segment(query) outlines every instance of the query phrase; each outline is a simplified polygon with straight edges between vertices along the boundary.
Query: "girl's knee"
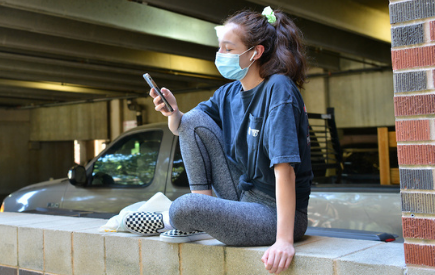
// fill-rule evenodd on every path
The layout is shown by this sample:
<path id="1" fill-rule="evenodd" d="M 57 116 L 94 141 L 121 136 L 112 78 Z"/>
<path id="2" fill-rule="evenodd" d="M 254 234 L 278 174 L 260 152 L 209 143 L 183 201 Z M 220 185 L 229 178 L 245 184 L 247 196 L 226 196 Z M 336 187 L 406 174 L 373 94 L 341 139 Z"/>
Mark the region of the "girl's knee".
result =
<path id="1" fill-rule="evenodd" d="M 173 201 L 169 210 L 170 221 L 172 226 L 178 229 L 182 228 L 184 224 L 185 224 L 187 220 L 186 218 L 191 215 L 195 210 L 193 209 L 195 209 L 194 205 L 196 205 L 195 200 L 197 194 L 190 193 L 182 196 Z"/>
<path id="2" fill-rule="evenodd" d="M 186 129 L 192 129 L 196 127 L 197 125 L 201 120 L 200 118 L 202 118 L 207 115 L 203 112 L 203 111 L 195 109 L 193 109 L 182 115 L 181 122 L 180 121 L 179 131 L 182 131 Z"/>

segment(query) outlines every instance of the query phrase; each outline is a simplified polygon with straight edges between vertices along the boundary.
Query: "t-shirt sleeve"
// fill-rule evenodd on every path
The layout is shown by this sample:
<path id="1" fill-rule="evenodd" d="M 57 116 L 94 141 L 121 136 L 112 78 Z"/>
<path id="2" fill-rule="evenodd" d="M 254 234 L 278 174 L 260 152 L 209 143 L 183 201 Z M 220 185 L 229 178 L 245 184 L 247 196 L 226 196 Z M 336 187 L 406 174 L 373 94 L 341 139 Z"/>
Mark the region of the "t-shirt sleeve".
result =
<path id="1" fill-rule="evenodd" d="M 292 103 L 284 103 L 274 108 L 269 115 L 266 127 L 267 127 L 265 141 L 264 145 L 268 153 L 270 161 L 270 167 L 273 167 L 275 164 L 284 163 L 296 164 L 301 162 L 299 151 L 297 128 L 294 112 L 294 108 Z"/>
<path id="2" fill-rule="evenodd" d="M 297 99 L 293 95 L 295 87 L 293 87 L 289 82 L 280 82 L 274 85 L 272 93 L 274 98 L 271 100 L 276 104 L 270 108 L 265 127 L 264 147 L 270 159 L 270 167 L 280 163 L 289 163 L 294 167 L 293 165 L 301 162 L 298 139 L 298 131 L 300 114 L 300 110 Z"/>

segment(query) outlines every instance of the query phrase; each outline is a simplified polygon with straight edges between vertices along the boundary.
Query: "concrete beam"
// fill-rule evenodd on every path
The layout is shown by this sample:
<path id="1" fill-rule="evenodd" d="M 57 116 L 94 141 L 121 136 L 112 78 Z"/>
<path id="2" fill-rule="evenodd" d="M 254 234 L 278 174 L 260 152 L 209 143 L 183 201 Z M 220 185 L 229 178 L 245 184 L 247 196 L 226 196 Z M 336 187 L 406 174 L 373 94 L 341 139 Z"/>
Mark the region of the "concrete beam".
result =
<path id="1" fill-rule="evenodd" d="M 311 49 L 311 52 L 317 51 L 320 55 L 319 49 L 325 49 L 339 53 L 349 54 L 381 62 L 387 64 L 391 63 L 390 46 L 389 20 L 387 16 L 375 10 L 371 10 L 365 7 L 346 0 L 333 0 L 333 5 L 338 6 L 345 10 L 352 8 L 357 9 L 351 13 L 357 13 L 360 9 L 365 10 L 374 11 L 374 16 L 379 14 L 388 25 L 375 27 L 385 30 L 385 26 L 387 27 L 387 43 L 371 36 L 371 30 L 361 33 L 348 29 L 345 22 L 341 22 L 337 26 L 318 19 L 318 16 L 307 16 L 303 13 L 295 13 L 293 8 L 285 8 L 288 0 L 284 4 L 278 1 L 267 1 L 224 0 L 217 2 L 203 4 L 198 0 L 149 0 L 146 2 L 156 6 L 214 22 L 220 23 L 229 15 L 239 10 L 248 8 L 261 12 L 265 6 L 271 5 L 275 8 L 279 7 L 287 13 L 291 14 L 291 18 L 295 21 L 297 25 L 303 32 L 307 44 L 316 50 Z M 324 7 L 329 4 L 329 1 L 318 0 L 314 4 L 319 2 L 319 6 L 311 7 L 314 1 L 290 1 L 294 5 L 301 5 L 301 8 L 308 13 L 312 10 L 321 13 Z M 343 16 L 339 13 L 335 14 L 326 9 L 325 14 L 320 16 L 336 16 L 338 20 L 342 20 Z M 332 64 L 318 64 L 325 68 L 330 68 Z M 329 57 L 322 57 L 321 60 L 329 59 Z M 364 23 L 362 27 L 367 27 Z M 366 19 L 363 15 L 362 19 Z"/>
<path id="2" fill-rule="evenodd" d="M 0 26 L 38 32 L 53 35 L 111 45 L 163 52 L 167 52 L 201 58 L 207 60 L 213 60 L 217 42 L 214 29 L 215 24 L 140 4 L 126 1 L 102 0 L 91 1 L 43 0 L 0 0 L 0 4 L 11 8 L 3 7 L 4 12 L 0 12 Z M 391 62 L 384 57 L 390 54 L 390 45 L 386 42 L 382 42 L 377 38 L 373 39 L 371 34 L 381 31 L 388 33 L 387 38 L 390 39 L 388 16 L 355 3 L 341 0 L 333 0 L 331 5 L 340 7 L 340 12 L 348 12 L 352 16 L 345 16 L 330 9 L 323 9 L 327 2 L 320 0 L 313 0 L 320 5 L 312 5 L 312 1 L 294 1 L 282 3 L 278 0 L 231 1 L 225 0 L 219 3 L 219 8 L 212 4 L 206 5 L 198 0 L 188 0 L 181 2 L 173 0 L 150 0 L 149 3 L 157 6 L 218 23 L 232 13 L 243 8 L 252 8 L 260 11 L 264 5 L 277 5 L 287 12 L 293 14 L 295 10 L 308 10 L 299 18 L 295 18 L 298 25 L 303 30 L 309 44 L 314 47 L 323 47 L 330 50 L 361 56 L 386 63 Z M 348 28 L 352 23 L 343 20 L 356 18 L 355 21 L 368 19 L 360 27 L 369 27 L 373 25 L 376 30 L 368 29 L 364 32 Z M 374 18 L 377 14 L 382 18 L 383 24 L 387 21 L 387 30 Z M 323 17 L 339 20 L 337 24 L 328 23 Z M 187 33 L 197 40 L 182 36 Z M 180 16 L 180 23 L 172 21 Z M 360 45 L 374 45 L 366 49 Z M 313 15 L 306 16 L 312 9 Z M 14 8 L 23 10 L 13 12 Z M 320 14 L 325 10 L 325 15 Z M 135 12 L 130 11 L 137 8 Z M 320 13 L 318 17 L 315 12 Z"/>
<path id="3" fill-rule="evenodd" d="M 138 32 L 98 25 L 50 15 L 21 10 L 0 6 L 0 27 L 25 31 L 77 40 L 133 49 L 154 51 L 198 58 L 213 61 L 216 50 L 216 44 L 212 47 L 200 44 L 192 43 Z"/>
<path id="4" fill-rule="evenodd" d="M 183 15 L 144 5 L 128 1 L 112 0 L 77 0 L 73 1 L 67 0 L 0 0 L 0 5 L 35 12 L 41 13 L 74 20 L 113 28 L 138 32 L 144 34 L 159 36 L 182 41 L 216 47 L 218 44 L 216 35 L 214 30 L 215 24 Z"/>
<path id="5" fill-rule="evenodd" d="M 0 46 L 11 49 L 32 52 L 44 53 L 48 55 L 56 55 L 65 57 L 69 59 L 81 59 L 87 63 L 89 59 L 120 67 L 124 66 L 127 68 L 153 68 L 156 70 L 169 70 L 181 75 L 185 74 L 202 78 L 216 79 L 222 79 L 213 62 L 199 59 L 149 51 L 129 49 L 112 46 L 93 43 L 82 41 L 44 35 L 22 31 L 0 28 Z"/>
<path id="6" fill-rule="evenodd" d="M 46 91 L 53 91 L 67 93 L 92 94 L 96 95 L 113 96 L 113 97 L 118 96 L 123 96 L 124 94 L 106 90 L 102 90 L 90 88 L 74 86 L 66 85 L 62 83 L 33 82 L 31 81 L 23 81 L 7 79 L 0 79 L 0 86 L 4 86 L 24 88 Z"/>
<path id="7" fill-rule="evenodd" d="M 390 22 L 389 15 L 380 11 L 371 8 L 352 1 L 344 0 L 312 0 L 308 1 L 292 0 L 248 0 L 248 1 L 265 6 L 271 5 L 274 8 L 279 8 L 288 13 L 343 30 L 349 31 L 378 40 L 391 43 Z"/>

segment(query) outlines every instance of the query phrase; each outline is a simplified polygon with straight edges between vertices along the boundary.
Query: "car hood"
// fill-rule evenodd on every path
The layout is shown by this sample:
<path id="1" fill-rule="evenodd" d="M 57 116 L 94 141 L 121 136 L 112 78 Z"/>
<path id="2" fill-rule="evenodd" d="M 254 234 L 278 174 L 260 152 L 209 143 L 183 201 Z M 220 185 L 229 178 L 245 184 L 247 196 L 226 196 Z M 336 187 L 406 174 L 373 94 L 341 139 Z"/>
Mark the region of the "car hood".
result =
<path id="1" fill-rule="evenodd" d="M 20 189 L 15 192 L 20 192 L 24 191 L 26 192 L 30 191 L 43 189 L 48 188 L 52 189 L 57 187 L 56 184 L 60 188 L 64 189 L 66 184 L 68 183 L 68 179 L 66 178 L 62 178 L 60 179 L 52 180 L 38 183 L 27 186 Z"/>
<path id="2" fill-rule="evenodd" d="M 64 179 L 60 179 L 33 184 L 20 189 L 12 193 L 4 199 L 4 211 L 9 212 L 20 212 L 24 211 L 37 209 L 38 207 L 47 208 L 58 208 L 62 206 L 63 196 L 67 187 L 69 183 L 67 179 L 63 178 Z"/>

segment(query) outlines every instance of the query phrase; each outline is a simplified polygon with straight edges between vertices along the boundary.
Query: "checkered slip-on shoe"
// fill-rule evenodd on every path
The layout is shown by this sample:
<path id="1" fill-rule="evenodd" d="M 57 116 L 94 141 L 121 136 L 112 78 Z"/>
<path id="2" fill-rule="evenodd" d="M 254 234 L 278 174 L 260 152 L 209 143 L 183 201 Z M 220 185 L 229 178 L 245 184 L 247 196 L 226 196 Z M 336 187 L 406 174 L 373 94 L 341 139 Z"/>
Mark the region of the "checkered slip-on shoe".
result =
<path id="1" fill-rule="evenodd" d="M 167 231 L 161 234 L 160 235 L 160 240 L 165 242 L 174 243 L 181 243 L 197 241 L 202 240 L 210 239 L 214 238 L 212 237 L 208 234 L 204 232 L 197 231 L 187 232 L 183 232 L 179 230 L 174 229 L 174 230 Z"/>
<path id="2" fill-rule="evenodd" d="M 131 232 L 146 235 L 155 235 L 161 233 L 158 230 L 164 229 L 163 216 L 161 213 L 149 212 L 134 212 L 129 214 L 124 217 L 124 225 L 127 230 Z"/>

